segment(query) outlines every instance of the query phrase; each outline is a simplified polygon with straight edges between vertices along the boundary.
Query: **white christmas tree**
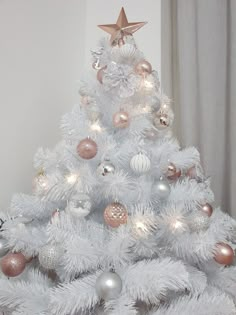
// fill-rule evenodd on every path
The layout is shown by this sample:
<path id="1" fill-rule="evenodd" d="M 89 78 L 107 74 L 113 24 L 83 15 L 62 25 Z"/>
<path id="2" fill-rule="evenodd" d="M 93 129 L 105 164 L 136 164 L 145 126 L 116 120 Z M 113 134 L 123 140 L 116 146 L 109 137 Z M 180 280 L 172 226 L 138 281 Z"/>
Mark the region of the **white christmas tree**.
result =
<path id="1" fill-rule="evenodd" d="M 35 157 L 35 167 L 37 171 L 34 181 L 34 191 L 32 195 L 18 194 L 13 197 L 10 210 L 0 214 L 0 254 L 1 258 L 0 293 L 0 309 L 4 315 L 151 315 L 231 315 L 236 314 L 236 268 L 234 264 L 234 252 L 236 240 L 236 222 L 218 208 L 211 206 L 214 198 L 209 181 L 203 173 L 198 152 L 194 147 L 181 149 L 179 144 L 172 134 L 173 114 L 170 101 L 161 91 L 157 73 L 136 46 L 132 34 L 146 23 L 129 23 L 122 8 L 116 24 L 99 26 L 111 35 L 111 39 L 102 39 L 97 50 L 92 51 L 94 72 L 80 87 L 81 103 L 73 108 L 72 112 L 63 117 L 61 126 L 63 139 L 52 151 L 40 148 Z"/>

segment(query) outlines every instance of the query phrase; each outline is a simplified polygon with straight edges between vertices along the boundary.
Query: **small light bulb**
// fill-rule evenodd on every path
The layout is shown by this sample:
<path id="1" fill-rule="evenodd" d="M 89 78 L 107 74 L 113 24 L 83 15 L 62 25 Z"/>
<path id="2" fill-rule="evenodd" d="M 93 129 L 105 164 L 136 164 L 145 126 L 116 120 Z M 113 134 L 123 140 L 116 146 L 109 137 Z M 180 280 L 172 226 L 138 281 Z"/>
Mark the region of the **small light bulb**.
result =
<path id="1" fill-rule="evenodd" d="M 101 132 L 102 130 L 102 129 L 98 122 L 94 122 L 96 123 L 93 123 L 90 127 L 92 131 L 94 131 Z"/>
<path id="2" fill-rule="evenodd" d="M 66 179 L 68 183 L 69 184 L 73 184 L 77 181 L 78 177 L 78 174 L 70 174 L 68 175 L 67 175 Z"/>
<path id="3" fill-rule="evenodd" d="M 183 227 L 183 223 L 177 219 L 176 220 L 172 222 L 171 227 L 172 225 L 173 229 L 178 230 L 182 228 Z"/>

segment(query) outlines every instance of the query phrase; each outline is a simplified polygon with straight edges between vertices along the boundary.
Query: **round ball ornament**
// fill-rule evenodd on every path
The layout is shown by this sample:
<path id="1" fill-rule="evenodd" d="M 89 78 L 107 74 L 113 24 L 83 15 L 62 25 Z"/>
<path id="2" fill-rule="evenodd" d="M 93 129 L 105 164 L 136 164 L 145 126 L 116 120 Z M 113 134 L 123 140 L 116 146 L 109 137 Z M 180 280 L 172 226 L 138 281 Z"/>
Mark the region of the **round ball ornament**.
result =
<path id="1" fill-rule="evenodd" d="M 129 126 L 129 114 L 127 112 L 123 111 L 120 111 L 116 113 L 113 116 L 113 125 L 117 128 L 125 128 Z"/>
<path id="2" fill-rule="evenodd" d="M 123 59 L 130 60 L 135 57 L 136 51 L 136 47 L 134 45 L 128 44 L 123 45 L 120 49 L 120 55 Z"/>
<path id="3" fill-rule="evenodd" d="M 110 204 L 105 208 L 104 213 L 104 219 L 107 225 L 113 228 L 116 228 L 123 224 L 125 224 L 127 223 L 128 215 L 126 208 L 121 204 L 117 202 L 115 202 Z"/>
<path id="4" fill-rule="evenodd" d="M 25 256 L 21 253 L 10 253 L 3 257 L 2 259 L 0 265 L 1 263 L 1 269 L 4 274 L 8 277 L 15 277 L 21 274 L 24 270 L 26 266 L 26 261 Z"/>
<path id="5" fill-rule="evenodd" d="M 213 207 L 208 203 L 205 204 L 201 206 L 201 210 L 209 217 L 212 215 L 213 211 Z"/>
<path id="6" fill-rule="evenodd" d="M 80 157 L 84 159 L 91 159 L 95 157 L 97 153 L 97 146 L 96 142 L 89 138 L 88 138 L 81 140 L 77 147 L 77 152 Z"/>
<path id="7" fill-rule="evenodd" d="M 103 81 L 104 72 L 107 67 L 108 66 L 106 66 L 102 67 L 102 68 L 98 70 L 97 75 L 97 79 L 102 85 Z"/>
<path id="8" fill-rule="evenodd" d="M 49 244 L 42 247 L 39 252 L 38 258 L 40 263 L 42 267 L 48 270 L 51 270 L 56 268 L 58 264 L 61 257 L 61 250 L 59 247 L 59 246 Z"/>
<path id="9" fill-rule="evenodd" d="M 113 164 L 111 162 L 107 161 L 105 161 L 101 162 L 98 166 L 97 170 L 97 174 L 102 176 L 106 176 L 110 174 L 114 174 L 115 170 L 115 168 Z"/>
<path id="10" fill-rule="evenodd" d="M 130 166 L 133 171 L 138 174 L 142 174 L 145 173 L 149 171 L 151 167 L 151 163 L 149 158 L 144 154 L 142 153 L 136 154 L 138 155 L 133 156 L 130 162 Z"/>
<path id="11" fill-rule="evenodd" d="M 78 193 L 70 199 L 66 208 L 65 211 L 75 217 L 84 217 L 88 215 L 90 213 L 91 209 L 92 206 L 90 197 L 87 194 L 83 193 Z"/>
<path id="12" fill-rule="evenodd" d="M 190 229 L 195 232 L 198 232 L 206 230 L 209 226 L 209 217 L 203 212 L 196 211 L 190 216 L 190 220 L 189 225 Z"/>
<path id="13" fill-rule="evenodd" d="M 225 265 L 231 265 L 234 261 L 234 252 L 232 248 L 228 244 L 222 243 L 218 243 L 216 246 L 216 251 L 214 257 L 215 261 L 220 264 Z"/>
<path id="14" fill-rule="evenodd" d="M 117 273 L 111 272 L 103 272 L 97 279 L 95 286 L 96 292 L 99 297 L 100 298 L 106 301 L 118 298 L 122 290 L 122 281 L 120 277 Z"/>
<path id="15" fill-rule="evenodd" d="M 135 72 L 140 75 L 145 76 L 151 73 L 152 71 L 152 66 L 149 62 L 145 60 L 141 60 L 135 67 Z"/>
<path id="16" fill-rule="evenodd" d="M 167 199 L 169 196 L 171 189 L 169 184 L 166 180 L 162 179 L 161 179 L 155 183 L 155 192 L 156 192 L 158 197 L 161 199 Z"/>
<path id="17" fill-rule="evenodd" d="M 153 120 L 153 123 L 155 127 L 159 130 L 161 130 L 165 129 L 170 126 L 170 120 L 167 114 L 163 113 L 160 113 L 156 114 Z"/>
<path id="18" fill-rule="evenodd" d="M 170 180 L 174 180 L 178 179 L 181 175 L 181 170 L 177 170 L 176 166 L 172 163 L 170 163 L 168 167 L 167 174 L 166 172 L 166 177 Z"/>
<path id="19" fill-rule="evenodd" d="M 0 258 L 4 257 L 8 252 L 7 242 L 4 238 L 0 238 Z"/>

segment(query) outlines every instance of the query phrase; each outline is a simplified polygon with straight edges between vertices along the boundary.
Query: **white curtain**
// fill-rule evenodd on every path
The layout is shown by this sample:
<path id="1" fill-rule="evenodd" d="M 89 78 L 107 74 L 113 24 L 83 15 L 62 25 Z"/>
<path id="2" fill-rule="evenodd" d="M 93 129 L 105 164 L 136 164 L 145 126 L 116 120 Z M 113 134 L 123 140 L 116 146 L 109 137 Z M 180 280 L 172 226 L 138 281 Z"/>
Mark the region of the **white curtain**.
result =
<path id="1" fill-rule="evenodd" d="M 175 130 L 183 146 L 195 145 L 200 151 L 202 161 L 206 174 L 212 176 L 212 185 L 216 198 L 216 204 L 221 204 L 223 210 L 227 211 L 236 218 L 236 82 L 236 0 L 162 0 L 162 82 L 164 91 L 173 98 L 176 117 Z"/>

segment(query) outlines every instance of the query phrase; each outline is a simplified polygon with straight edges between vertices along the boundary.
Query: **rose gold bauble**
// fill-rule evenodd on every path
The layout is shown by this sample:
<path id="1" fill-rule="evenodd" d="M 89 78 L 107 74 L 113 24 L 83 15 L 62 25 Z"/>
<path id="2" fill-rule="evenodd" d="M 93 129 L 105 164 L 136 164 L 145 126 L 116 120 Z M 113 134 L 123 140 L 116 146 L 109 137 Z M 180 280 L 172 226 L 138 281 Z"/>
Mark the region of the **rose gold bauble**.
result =
<path id="1" fill-rule="evenodd" d="M 1 261 L 1 267 L 2 271 L 6 276 L 11 277 L 15 277 L 21 274 L 24 270 L 26 265 L 26 261 L 25 256 L 21 253 L 8 253 Z"/>
<path id="2" fill-rule="evenodd" d="M 102 84 L 103 83 L 103 79 L 104 71 L 107 67 L 108 66 L 106 66 L 102 67 L 102 68 L 98 70 L 97 75 L 97 80 Z"/>
<path id="3" fill-rule="evenodd" d="M 168 168 L 166 174 L 167 178 L 176 174 L 176 168 L 174 164 L 172 163 L 171 162 L 168 166 Z"/>
<path id="4" fill-rule="evenodd" d="M 97 146 L 96 142 L 89 138 L 85 138 L 87 139 L 83 139 L 78 145 L 77 148 L 77 152 L 80 157 L 84 159 L 91 159 L 96 156 L 97 152 Z"/>
<path id="5" fill-rule="evenodd" d="M 216 246 L 216 252 L 214 256 L 215 261 L 220 264 L 225 265 L 230 265 L 233 263 L 234 259 L 234 252 L 232 248 L 228 244 L 222 243 L 218 243 Z"/>
<path id="6" fill-rule="evenodd" d="M 166 177 L 170 180 L 177 180 L 181 175 L 181 170 L 175 168 L 177 167 L 172 163 L 170 163 L 168 167 L 167 174 L 166 172 Z"/>
<path id="7" fill-rule="evenodd" d="M 208 203 L 205 204 L 201 206 L 201 210 L 207 214 L 209 218 L 212 214 L 213 212 L 213 207 Z"/>
<path id="8" fill-rule="evenodd" d="M 140 75 L 145 76 L 148 74 L 150 74 L 152 71 L 152 66 L 149 62 L 145 60 L 141 60 L 135 67 L 135 72 Z"/>
<path id="9" fill-rule="evenodd" d="M 117 202 L 115 202 L 110 204 L 105 208 L 104 213 L 104 219 L 107 225 L 114 228 L 118 227 L 122 224 L 124 224 L 127 222 L 128 214 L 126 208 L 121 204 Z"/>
<path id="10" fill-rule="evenodd" d="M 197 177 L 196 168 L 194 165 L 192 168 L 191 166 L 191 168 L 187 170 L 186 174 L 189 178 L 194 179 Z"/>
<path id="11" fill-rule="evenodd" d="M 113 125 L 118 128 L 125 128 L 129 126 L 129 115 L 128 113 L 124 111 L 122 111 L 115 113 L 113 116 Z"/>

